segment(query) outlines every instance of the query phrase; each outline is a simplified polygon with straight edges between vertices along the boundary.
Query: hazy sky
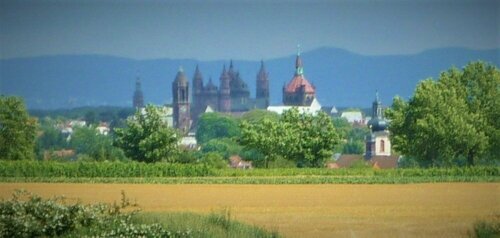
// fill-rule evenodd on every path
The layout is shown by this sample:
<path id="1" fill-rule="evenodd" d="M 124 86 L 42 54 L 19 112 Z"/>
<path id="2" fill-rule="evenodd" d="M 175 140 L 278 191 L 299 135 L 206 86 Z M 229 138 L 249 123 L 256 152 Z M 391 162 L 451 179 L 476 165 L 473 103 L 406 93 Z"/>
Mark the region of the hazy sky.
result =
<path id="1" fill-rule="evenodd" d="M 193 58 L 202 60 L 219 59 L 267 59 L 294 54 L 298 42 L 305 51 L 324 46 L 343 48 L 357 53 L 370 55 L 415 53 L 426 49 L 442 47 L 466 47 L 476 49 L 500 48 L 500 1 L 457 0 L 441 1 L 436 0 L 426 1 L 405 0 L 383 1 L 238 1 L 49 1 L 44 0 L 22 1 L 0 0 L 0 58 L 63 54 L 102 54 L 128 57 L 138 59 L 163 58 Z"/>

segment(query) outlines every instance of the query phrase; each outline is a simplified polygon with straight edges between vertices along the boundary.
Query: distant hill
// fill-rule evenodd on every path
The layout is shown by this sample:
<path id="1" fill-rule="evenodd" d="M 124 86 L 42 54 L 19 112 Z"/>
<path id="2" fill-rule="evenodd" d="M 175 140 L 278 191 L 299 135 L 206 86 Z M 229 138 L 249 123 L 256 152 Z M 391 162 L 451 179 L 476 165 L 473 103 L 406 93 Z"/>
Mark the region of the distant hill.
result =
<path id="1" fill-rule="evenodd" d="M 102 105 L 131 106 L 135 78 L 138 74 L 141 78 L 146 102 L 157 104 L 171 102 L 171 84 L 180 65 L 191 80 L 196 64 L 199 64 L 206 83 L 210 75 L 217 85 L 223 64 L 229 65 L 229 60 L 209 61 L 199 61 L 191 59 L 167 59 L 141 60 L 99 55 L 63 55 L 26 58 L 8 59 L 0 60 L 0 94 L 23 96 L 31 109 L 47 109 Z M 389 105 L 394 95 L 399 95 L 406 98 L 411 95 L 418 81 L 430 77 L 436 78 L 440 72 L 453 66 L 462 67 L 470 61 L 481 60 L 500 66 L 500 49 L 486 50 L 473 50 L 461 48 L 444 48 L 428 50 L 418 54 L 406 55 L 366 56 L 335 48 L 321 48 L 302 53 L 305 76 L 317 87 L 317 97 L 322 105 L 334 105 L 338 107 L 369 107 L 374 97 L 375 90 L 378 90 L 384 103 Z M 283 85 L 292 78 L 294 71 L 294 54 L 287 57 L 265 60 L 265 65 L 270 74 L 271 104 L 281 104 Z M 261 62 L 235 60 L 234 65 L 249 86 L 253 98 L 255 94 L 255 78 Z"/>

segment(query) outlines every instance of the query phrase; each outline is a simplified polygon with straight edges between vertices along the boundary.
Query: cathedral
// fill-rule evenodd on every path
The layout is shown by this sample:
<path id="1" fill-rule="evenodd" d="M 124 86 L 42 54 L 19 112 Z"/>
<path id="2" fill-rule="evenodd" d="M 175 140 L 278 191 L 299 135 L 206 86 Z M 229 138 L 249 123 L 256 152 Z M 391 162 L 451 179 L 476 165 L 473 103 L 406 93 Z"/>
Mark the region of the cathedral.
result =
<path id="1" fill-rule="evenodd" d="M 295 63 L 295 73 L 292 79 L 288 84 L 283 87 L 283 104 L 286 106 L 310 106 L 315 98 L 315 87 L 308 81 L 304 75 L 304 69 L 301 57 L 300 56 L 300 50 L 298 50 Z"/>
<path id="2" fill-rule="evenodd" d="M 215 86 L 211 77 L 205 85 L 202 74 L 198 66 L 196 67 L 192 82 L 192 105 L 189 101 L 189 84 L 182 69 L 180 69 L 173 83 L 172 88 L 174 115 L 174 126 L 182 131 L 186 133 L 189 129 L 192 123 L 196 123 L 199 116 L 206 111 L 215 111 L 227 113 L 235 113 L 248 111 L 255 108 L 266 109 L 269 105 L 269 84 L 268 73 L 265 69 L 264 63 L 261 60 L 261 66 L 256 78 L 256 99 L 250 98 L 250 92 L 248 86 L 234 67 L 232 60 L 227 70 L 224 64 L 219 80 L 219 87 Z"/>

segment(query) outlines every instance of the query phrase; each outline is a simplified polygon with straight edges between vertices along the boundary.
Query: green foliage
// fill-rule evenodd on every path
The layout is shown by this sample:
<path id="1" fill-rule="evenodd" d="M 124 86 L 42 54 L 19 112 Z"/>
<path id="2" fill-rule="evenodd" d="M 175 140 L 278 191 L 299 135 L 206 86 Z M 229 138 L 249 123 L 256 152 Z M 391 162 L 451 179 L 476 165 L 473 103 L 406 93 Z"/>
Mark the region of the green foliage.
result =
<path id="1" fill-rule="evenodd" d="M 52 118 L 75 119 L 83 119 L 91 124 L 95 124 L 99 122 L 110 122 L 111 128 L 120 127 L 124 127 L 123 121 L 127 119 L 127 118 L 135 113 L 135 109 L 127 107 L 99 106 L 97 107 L 83 107 L 67 109 L 47 110 L 30 110 L 30 114 L 36 117 L 41 118 L 49 117 Z"/>
<path id="2" fill-rule="evenodd" d="M 37 128 L 37 121 L 33 118 L 30 117 L 26 109 L 23 100 L 17 97 L 11 97 L 0 95 L 0 159 L 14 160 L 27 159 L 33 159 L 34 157 L 35 140 Z"/>
<path id="3" fill-rule="evenodd" d="M 349 141 L 349 142 L 344 144 L 342 151 L 342 154 L 357 154 L 361 155 L 364 154 L 365 150 L 365 146 L 363 142 L 359 140 L 354 140 L 356 141 Z"/>
<path id="4" fill-rule="evenodd" d="M 268 111 L 266 110 L 259 109 L 255 109 L 250 111 L 243 114 L 240 119 L 241 121 L 245 121 L 251 124 L 261 123 L 263 120 L 278 121 L 280 117 L 277 113 Z"/>
<path id="5" fill-rule="evenodd" d="M 43 153 L 44 150 L 57 150 L 67 148 L 68 144 L 65 139 L 61 132 L 56 127 L 56 122 L 49 118 L 45 118 L 40 121 L 40 127 L 41 131 L 39 136 L 36 142 L 37 150 Z"/>
<path id="6" fill-rule="evenodd" d="M 387 111 L 386 116 L 391 119 L 390 130 L 392 134 L 392 144 L 395 150 L 405 155 L 417 158 L 426 165 L 451 166 L 462 158 L 466 158 L 469 165 L 473 165 L 479 157 L 486 157 L 498 161 L 500 142 L 500 125 L 498 119 L 500 115 L 500 72 L 496 67 L 479 62 L 468 64 L 463 71 L 454 68 L 442 73 L 437 81 L 429 80 L 422 81 L 417 87 L 414 96 L 407 102 L 398 97 L 394 99 L 392 108 Z"/>
<path id="7" fill-rule="evenodd" d="M 114 205 L 102 204 L 89 205 L 75 204 L 66 204 L 65 198 L 43 199 L 36 195 L 23 191 L 16 191 L 11 200 L 0 202 L 0 237 L 59 237 L 63 236 L 70 237 L 180 237 L 189 237 L 189 231 L 177 232 L 171 232 L 159 224 L 140 224 L 132 220 L 138 211 L 126 212 L 122 212 L 121 208 L 127 208 L 129 204 Z M 122 193 L 122 201 L 127 201 L 123 192 Z"/>
<path id="8" fill-rule="evenodd" d="M 85 154 L 89 156 L 98 161 L 111 160 L 124 160 L 125 156 L 122 150 L 113 146 L 113 139 L 109 136 L 99 134 L 94 127 L 81 127 L 75 128 L 74 132 L 71 137 L 70 146 L 79 154 Z"/>
<path id="9" fill-rule="evenodd" d="M 340 138 L 345 138 L 345 140 L 340 141 L 334 149 L 335 152 L 345 154 L 364 154 L 365 150 L 365 138 L 370 132 L 368 127 L 354 127 L 344 118 L 334 118 L 332 121 L 337 132 Z"/>
<path id="10" fill-rule="evenodd" d="M 485 238 L 491 238 L 500 237 L 500 215 L 496 215 L 492 220 L 488 220 L 478 221 L 474 223 L 473 228 L 473 232 L 472 234 L 468 233 L 470 237 Z"/>
<path id="11" fill-rule="evenodd" d="M 190 231 L 190 237 L 198 237 L 202 238 L 209 237 L 227 237 L 250 238 L 280 237 L 276 232 L 269 232 L 261 228 L 244 224 L 232 219 L 228 208 L 221 211 L 214 211 L 206 215 L 204 215 L 182 212 L 184 213 L 166 213 L 162 212 L 146 213 L 139 213 L 134 219 L 141 223 L 159 223 L 172 230 Z"/>
<path id="12" fill-rule="evenodd" d="M 175 162 L 183 164 L 196 163 L 201 156 L 201 153 L 197 151 L 194 151 L 185 149 L 181 149 L 177 155 L 175 157 Z M 168 160 L 164 162 L 171 162 Z"/>
<path id="13" fill-rule="evenodd" d="M 239 155 L 242 150 L 242 146 L 241 146 L 236 142 L 232 139 L 228 138 L 223 138 L 221 139 L 212 139 L 207 142 L 203 144 L 202 149 L 201 149 L 203 153 L 215 152 L 220 154 L 224 156 L 227 160 L 230 156 L 235 155 Z"/>
<path id="14" fill-rule="evenodd" d="M 269 168 L 296 168 L 297 166 L 295 162 L 290 160 L 285 159 L 281 157 L 277 157 L 277 158 L 269 162 Z"/>
<path id="15" fill-rule="evenodd" d="M 197 176 L 208 176 L 216 173 L 206 166 L 197 164 L 184 164 L 158 163 L 150 164 L 138 162 L 122 162 L 118 161 L 110 162 L 87 162 L 83 161 L 75 162 L 60 162 L 38 161 L 0 161 L 0 177 L 63 177 L 67 178 L 74 177 L 86 177 L 90 178 L 101 177 L 156 177 Z"/>
<path id="16" fill-rule="evenodd" d="M 199 144 L 203 144 L 213 139 L 228 138 L 238 137 L 241 134 L 240 131 L 237 120 L 229 116 L 216 113 L 203 113 L 199 119 L 198 123 L 198 127 L 196 133 L 196 139 Z"/>
<path id="17" fill-rule="evenodd" d="M 227 160 L 224 159 L 222 155 L 216 152 L 207 152 L 209 153 L 205 153 L 202 158 L 201 163 L 209 167 L 219 169 L 227 168 L 228 167 L 228 163 Z"/>
<path id="18" fill-rule="evenodd" d="M 144 162 L 156 162 L 162 160 L 170 161 L 175 159 L 175 156 L 178 152 L 178 144 L 179 136 L 174 129 L 169 127 L 161 118 L 156 108 L 150 105 L 145 108 L 145 112 L 143 115 L 139 109 L 133 118 L 126 120 L 127 127 L 122 129 L 120 128 L 115 130 L 116 139 L 115 140 L 115 145 L 122 149 L 125 153 L 126 156 L 134 160 Z"/>
<path id="19" fill-rule="evenodd" d="M 278 157 L 282 157 L 296 162 L 299 167 L 322 167 L 325 160 L 329 159 L 332 155 L 334 146 L 340 141 L 331 120 L 329 116 L 322 112 L 315 116 L 307 114 L 300 114 L 298 110 L 295 108 L 285 112 L 282 116 L 279 121 L 275 121 L 264 119 L 261 123 L 251 124 L 244 121 L 241 124 L 242 132 L 241 143 L 246 147 L 257 150 L 266 156 L 266 161 L 273 160 Z"/>

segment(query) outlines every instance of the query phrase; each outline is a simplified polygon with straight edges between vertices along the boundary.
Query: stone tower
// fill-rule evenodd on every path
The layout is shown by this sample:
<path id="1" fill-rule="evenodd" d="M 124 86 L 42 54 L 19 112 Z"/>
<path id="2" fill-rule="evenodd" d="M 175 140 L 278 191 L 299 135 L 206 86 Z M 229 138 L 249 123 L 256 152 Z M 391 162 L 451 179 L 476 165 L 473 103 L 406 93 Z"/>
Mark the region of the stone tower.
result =
<path id="1" fill-rule="evenodd" d="M 231 79 L 228 72 L 227 73 L 226 69 L 224 65 L 220 78 L 219 103 L 219 112 L 230 112 L 231 110 L 231 106 L 230 87 L 230 83 Z"/>
<path id="2" fill-rule="evenodd" d="M 261 61 L 261 66 L 256 78 L 256 107 L 262 109 L 266 109 L 269 105 L 269 85 L 268 72 L 266 72 L 263 61 Z"/>
<path id="3" fill-rule="evenodd" d="M 174 116 L 173 120 L 174 124 L 174 127 L 179 129 L 183 134 L 187 134 L 189 131 L 191 123 L 190 115 L 189 92 L 189 84 L 184 73 L 182 68 L 180 68 L 172 85 L 173 94 L 173 108 Z"/>
<path id="4" fill-rule="evenodd" d="M 218 88 L 213 84 L 212 79 L 213 78 L 209 78 L 209 80 L 204 90 L 203 101 L 204 99 L 203 109 L 201 110 L 206 110 L 206 106 L 210 106 L 212 110 L 218 110 Z"/>
<path id="5" fill-rule="evenodd" d="M 193 88 L 193 104 L 192 110 L 193 118 L 195 121 L 204 109 L 204 100 L 203 96 L 204 92 L 203 81 L 203 77 L 199 69 L 198 65 L 197 64 L 193 78 L 193 84 L 192 82 Z"/>
<path id="6" fill-rule="evenodd" d="M 315 87 L 305 78 L 304 73 L 302 60 L 300 56 L 300 48 L 298 49 L 295 65 L 295 73 L 293 78 L 288 84 L 283 87 L 283 101 L 284 105 L 291 106 L 309 106 L 315 98 Z"/>
<path id="7" fill-rule="evenodd" d="M 133 96 L 133 107 L 137 109 L 139 108 L 143 108 L 144 106 L 144 102 L 143 93 L 141 87 L 141 82 L 139 77 L 136 78 L 136 79 L 134 95 Z"/>

